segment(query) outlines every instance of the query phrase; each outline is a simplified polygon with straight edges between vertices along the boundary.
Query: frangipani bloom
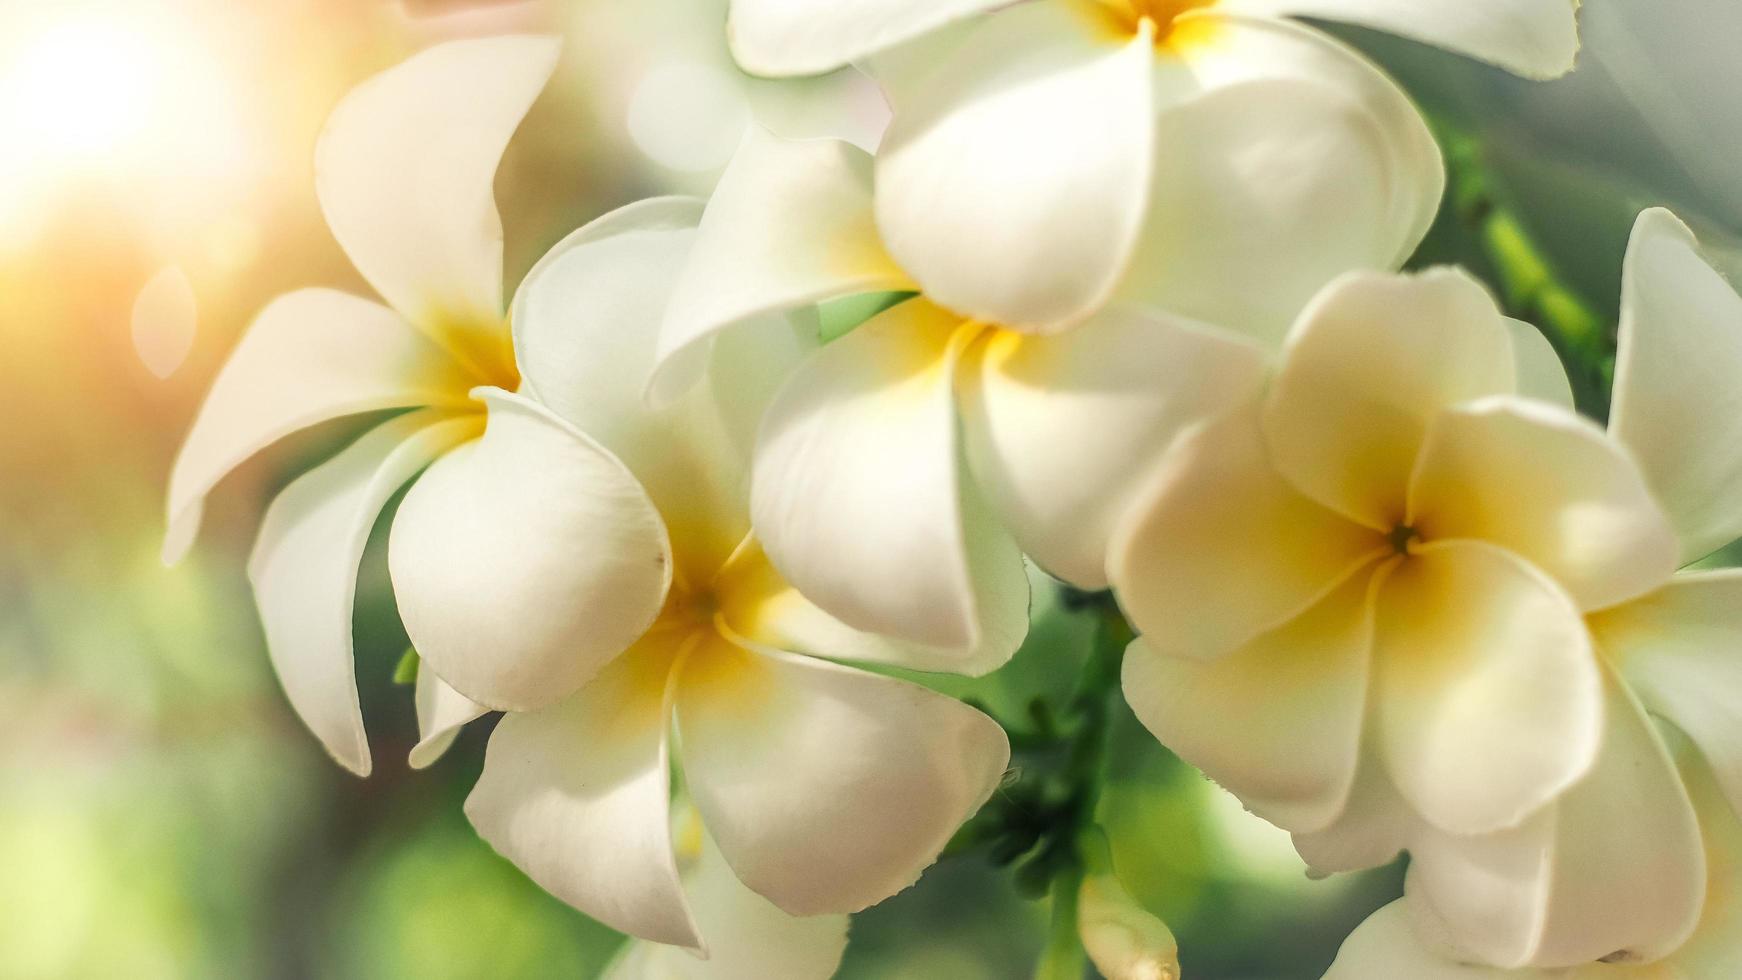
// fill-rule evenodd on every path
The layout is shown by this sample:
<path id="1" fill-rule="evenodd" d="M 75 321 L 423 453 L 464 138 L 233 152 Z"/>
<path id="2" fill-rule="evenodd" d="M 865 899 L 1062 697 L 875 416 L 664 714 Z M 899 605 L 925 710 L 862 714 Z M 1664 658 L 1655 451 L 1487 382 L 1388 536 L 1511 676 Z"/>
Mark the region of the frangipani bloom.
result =
<path id="1" fill-rule="evenodd" d="M 1115 295 L 1133 296 L 1187 316 L 1280 337 L 1307 298 L 1346 269 L 1392 269 L 1410 254 L 1434 217 L 1444 180 L 1437 147 L 1403 92 L 1360 55 L 1292 16 L 1322 17 L 1386 30 L 1494 61 L 1523 74 L 1548 77 L 1569 71 L 1578 45 L 1574 0 L 761 0 L 733 0 L 730 29 L 739 63 L 754 73 L 799 74 L 828 70 L 969 20 L 942 40 L 869 62 L 893 99 L 894 119 L 877 156 L 877 220 L 890 252 L 936 302 L 978 320 L 1050 329 L 1082 319 Z"/>
<path id="2" fill-rule="evenodd" d="M 1142 638 L 1126 658 L 1126 695 L 1148 728 L 1267 818 L 1293 832 L 1308 863 L 1327 871 L 1369 866 L 1409 848 L 1411 906 L 1472 959 L 1499 965 L 1573 966 L 1616 953 L 1650 959 L 1677 947 L 1698 917 L 1704 871 L 1692 808 L 1640 700 L 1692 734 L 1723 772 L 1735 771 L 1737 716 L 1718 707 L 1742 688 L 1718 639 L 1742 611 L 1727 573 L 1671 580 L 1675 568 L 1742 532 L 1735 396 L 1723 381 L 1742 368 L 1742 303 L 1692 251 L 1687 233 L 1662 211 L 1643 217 L 1630 263 L 1613 437 L 1566 408 L 1566 380 L 1541 337 L 1503 319 L 1480 287 L 1457 271 L 1396 278 L 1357 274 L 1329 287 L 1300 319 L 1265 398 L 1199 431 L 1166 461 L 1114 547 L 1110 573 Z M 1625 638 L 1615 620 L 1633 624 L 1639 639 Z M 1680 698 L 1652 700 L 1653 684 Z"/>
<path id="3" fill-rule="evenodd" d="M 1681 769 L 1696 803 L 1705 842 L 1708 874 L 1703 914 L 1696 932 L 1667 958 L 1643 964 L 1622 958 L 1612 962 L 1599 961 L 1568 969 L 1508 969 L 1460 963 L 1451 954 L 1430 945 L 1411 924 L 1410 899 L 1397 901 L 1376 912 L 1347 939 L 1324 980 L 1633 980 L 1697 980 L 1742 976 L 1742 825 L 1703 765 L 1690 761 Z"/>
<path id="4" fill-rule="evenodd" d="M 706 959 L 691 950 L 642 940 L 631 940 L 604 971 L 603 980 L 823 980 L 834 975 L 845 951 L 849 922 L 847 915 L 791 917 L 745 887 L 734 874 L 712 840 L 708 838 L 693 807 L 684 806 L 675 821 L 677 862 L 697 925 L 711 938 Z"/>
<path id="5" fill-rule="evenodd" d="M 466 811 L 481 835 L 549 891 L 616 929 L 666 945 L 706 948 L 675 858 L 670 808 L 674 769 L 723 857 L 741 883 L 793 916 L 855 912 L 910 885 L 1001 779 L 1010 752 L 1002 728 L 971 707 L 916 685 L 819 658 L 823 656 L 936 670 L 955 661 L 855 632 L 818 611 L 775 574 L 749 530 L 749 452 L 756 423 L 776 387 L 816 342 L 815 332 L 773 317 L 722 338 L 703 358 L 697 383 L 663 410 L 644 404 L 660 318 L 696 234 L 702 202 L 659 198 L 620 209 L 571 235 L 530 271 L 513 304 L 514 343 L 525 378 L 522 393 L 488 392 L 489 422 L 483 437 L 437 460 L 406 496 L 391 532 L 388 561 L 403 620 L 426 668 L 475 703 L 510 712 L 495 729 Z"/>
<path id="6" fill-rule="evenodd" d="M 1104 587 L 1105 542 L 1141 463 L 1159 454 L 1184 427 L 1249 395 L 1264 375 L 1262 348 L 1179 317 L 1116 304 L 1064 334 L 1035 336 L 967 319 L 918 296 L 902 301 L 821 350 L 798 370 L 768 410 L 757 449 L 752 512 L 759 535 L 777 567 L 819 605 L 854 626 L 960 652 L 969 670 L 994 668 L 1014 651 L 1026 630 L 1028 592 L 1021 553 L 1077 586 Z M 871 214 L 870 157 L 843 142 L 788 142 L 753 131 L 710 201 L 692 261 L 669 311 L 661 342 L 665 360 L 652 388 L 656 402 L 685 388 L 698 358 L 739 324 L 773 312 L 862 293 L 916 288 L 881 246 Z"/>
<path id="7" fill-rule="evenodd" d="M 502 233 L 491 186 L 503 149 L 555 67 L 559 44 L 546 37 L 504 37 L 446 43 L 427 50 L 356 88 L 335 110 L 318 144 L 316 171 L 318 197 L 337 241 L 388 305 L 328 289 L 305 289 L 279 297 L 259 315 L 219 374 L 173 469 L 163 558 L 172 564 L 185 554 L 197 533 L 206 495 L 235 467 L 279 439 L 322 422 L 362 413 L 406 408 L 288 487 L 268 512 L 249 566 L 272 661 L 292 705 L 337 761 L 362 776 L 373 767 L 356 691 L 351 645 L 353 596 L 359 562 L 376 518 L 389 499 L 431 461 L 482 434 L 486 402 L 472 393 L 482 385 L 510 391 L 520 383 L 503 306 Z M 432 674 L 420 680 L 420 703 L 452 703 Z"/>

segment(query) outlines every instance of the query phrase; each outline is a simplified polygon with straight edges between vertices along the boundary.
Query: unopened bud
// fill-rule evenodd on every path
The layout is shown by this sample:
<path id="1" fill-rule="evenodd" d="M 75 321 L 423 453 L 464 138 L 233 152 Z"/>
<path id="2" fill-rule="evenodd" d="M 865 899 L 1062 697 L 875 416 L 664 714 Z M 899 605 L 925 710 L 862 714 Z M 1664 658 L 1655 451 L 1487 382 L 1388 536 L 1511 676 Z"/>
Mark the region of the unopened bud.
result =
<path id="1" fill-rule="evenodd" d="M 1079 892 L 1078 925 L 1083 945 L 1096 969 L 1109 980 L 1181 980 L 1176 939 L 1164 922 L 1141 907 L 1110 871 L 1086 876 Z"/>

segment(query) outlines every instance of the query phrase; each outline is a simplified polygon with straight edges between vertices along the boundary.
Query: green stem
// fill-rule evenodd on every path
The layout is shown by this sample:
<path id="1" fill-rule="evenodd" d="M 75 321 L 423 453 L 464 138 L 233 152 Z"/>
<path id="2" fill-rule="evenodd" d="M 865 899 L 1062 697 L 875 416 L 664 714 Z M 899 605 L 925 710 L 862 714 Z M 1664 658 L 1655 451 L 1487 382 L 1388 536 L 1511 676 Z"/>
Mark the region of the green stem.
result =
<path id="1" fill-rule="evenodd" d="M 1083 875 L 1082 867 L 1074 867 L 1063 870 L 1053 878 L 1051 889 L 1051 915 L 1047 943 L 1036 970 L 1036 980 L 1081 980 L 1087 965 L 1087 956 L 1079 933 L 1078 908 Z"/>

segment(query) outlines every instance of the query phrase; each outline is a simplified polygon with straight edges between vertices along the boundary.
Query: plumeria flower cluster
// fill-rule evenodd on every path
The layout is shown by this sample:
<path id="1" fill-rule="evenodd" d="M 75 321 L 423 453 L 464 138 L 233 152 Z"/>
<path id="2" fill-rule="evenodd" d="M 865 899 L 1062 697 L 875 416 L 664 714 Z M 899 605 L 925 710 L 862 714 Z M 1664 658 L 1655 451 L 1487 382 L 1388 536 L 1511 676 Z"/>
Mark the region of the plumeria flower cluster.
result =
<path id="1" fill-rule="evenodd" d="M 249 567 L 272 659 L 291 704 L 336 761 L 362 776 L 372 768 L 350 644 L 353 595 L 371 528 L 398 493 L 387 555 L 398 611 L 417 655 L 418 768 L 435 762 L 464 726 L 499 712 L 466 813 L 483 838 L 555 896 L 635 939 L 609 968 L 611 977 L 827 977 L 842 960 L 848 917 L 909 887 L 1012 774 L 1006 726 L 910 677 L 997 671 L 1024 642 L 1036 569 L 1123 613 L 1111 652 L 1126 701 L 1158 740 L 1287 832 L 1316 872 L 1356 871 L 1410 855 L 1406 895 L 1359 929 L 1332 977 L 1724 974 L 1735 969 L 1736 840 L 1742 796 L 1742 575 L 1697 564 L 1742 531 L 1742 300 L 1668 211 L 1642 214 L 1626 261 L 1613 400 L 1606 426 L 1578 414 L 1558 353 L 1536 326 L 1507 318 L 1481 283 L 1454 267 L 1399 273 L 1435 219 L 1446 180 L 1434 138 L 1404 92 L 1359 53 L 1297 17 L 1376 27 L 1541 78 L 1569 71 L 1578 45 L 1573 0 L 733 0 L 728 38 L 747 71 L 782 77 L 858 66 L 883 86 L 893 117 L 875 152 L 839 140 L 786 140 L 752 126 L 710 199 L 645 199 L 591 221 L 549 250 L 506 303 L 493 179 L 502 152 L 556 65 L 557 42 L 524 36 L 447 42 L 369 80 L 336 109 L 317 150 L 317 191 L 335 237 L 384 302 L 308 289 L 269 304 L 220 374 L 171 476 L 167 559 L 189 549 L 205 498 L 227 472 L 280 438 L 334 419 L 372 413 L 371 428 L 288 486 L 267 511 Z M 1086 957 L 1111 979 L 1178 976 L 1174 938 L 1118 881 L 1087 790 L 1043 848 Z"/>

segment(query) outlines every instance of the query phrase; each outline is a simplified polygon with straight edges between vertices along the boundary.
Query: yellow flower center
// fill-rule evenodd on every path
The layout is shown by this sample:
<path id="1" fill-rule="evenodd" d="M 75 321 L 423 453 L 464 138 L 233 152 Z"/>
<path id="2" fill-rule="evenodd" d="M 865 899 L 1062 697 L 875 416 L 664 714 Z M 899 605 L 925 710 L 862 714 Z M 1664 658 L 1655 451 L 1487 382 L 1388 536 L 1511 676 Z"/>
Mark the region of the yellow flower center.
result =
<path id="1" fill-rule="evenodd" d="M 1143 30 L 1145 24 L 1152 25 L 1156 47 L 1175 50 L 1202 39 L 1211 28 L 1213 22 L 1204 19 L 1182 18 L 1184 14 L 1213 7 L 1218 0 L 1093 0 L 1103 14 L 1110 17 L 1119 33 L 1129 36 Z"/>
<path id="2" fill-rule="evenodd" d="M 1387 541 L 1399 556 L 1408 556 L 1414 553 L 1415 546 L 1423 540 L 1421 533 L 1414 527 L 1399 523 L 1387 536 Z"/>
<path id="3" fill-rule="evenodd" d="M 468 314 L 435 313 L 421 321 L 426 333 L 452 355 L 466 370 L 474 386 L 491 386 L 507 391 L 517 391 L 521 378 L 514 353 L 509 325 L 504 319 Z"/>

